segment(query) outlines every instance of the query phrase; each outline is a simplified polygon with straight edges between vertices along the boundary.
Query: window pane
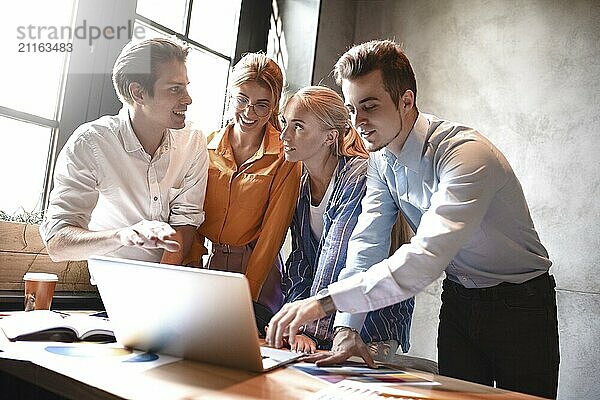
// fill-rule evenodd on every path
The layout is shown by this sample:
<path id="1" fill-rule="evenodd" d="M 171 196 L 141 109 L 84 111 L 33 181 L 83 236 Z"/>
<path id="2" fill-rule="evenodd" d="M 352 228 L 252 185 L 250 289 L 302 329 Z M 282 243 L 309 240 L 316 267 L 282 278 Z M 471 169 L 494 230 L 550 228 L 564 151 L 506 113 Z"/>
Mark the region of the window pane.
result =
<path id="1" fill-rule="evenodd" d="M 193 102 L 188 108 L 187 119 L 193 121 L 207 134 L 215 130 L 220 128 L 222 117 L 226 91 L 229 67 L 229 61 L 198 49 L 192 47 L 188 56 L 186 65 L 190 82 L 189 91 Z M 162 32 L 157 31 L 136 20 L 135 26 L 142 25 L 145 30 L 145 38 L 164 37 L 170 37 Z"/>
<path id="2" fill-rule="evenodd" d="M 239 17 L 240 0 L 222 0 L 218 1 L 199 1 L 193 3 L 190 25 L 189 38 L 207 47 L 217 51 L 225 55 L 232 55 L 234 50 Z"/>
<path id="3" fill-rule="evenodd" d="M 187 6 L 187 0 L 181 0 L 159 1 L 151 0 L 138 0 L 137 5 L 136 12 L 141 15 L 178 33 L 185 34 L 185 26 Z"/>
<path id="4" fill-rule="evenodd" d="M 193 101 L 188 112 L 188 118 L 196 122 L 203 130 L 205 134 L 220 128 L 224 106 L 229 68 L 229 62 L 224 59 L 194 48 L 189 53 L 187 64 L 188 76 L 190 82 L 189 91 Z"/>
<path id="5" fill-rule="evenodd" d="M 138 38 L 134 36 L 132 39 L 133 42 L 137 42 L 148 39 L 157 38 L 170 38 L 168 34 L 157 30 L 146 24 L 138 20 L 136 20 L 134 24 L 134 31 L 139 26 L 143 27 L 144 31 L 143 38 Z M 176 39 L 173 36 L 172 39 Z"/>
<path id="6" fill-rule="evenodd" d="M 11 2 L 11 7 L 3 6 L 0 16 L 0 32 L 2 39 L 0 43 L 0 51 L 3 56 L 0 98 L 0 105 L 29 113 L 50 119 L 55 119 L 55 111 L 57 107 L 59 90 L 66 57 L 70 53 L 58 51 L 60 45 L 70 42 L 66 28 L 72 26 L 73 0 L 50 1 L 44 0 L 23 0 L 18 2 Z M 38 52 L 40 42 L 58 46 L 56 51 Z M 63 40 L 61 34 L 66 34 Z"/>
<path id="7" fill-rule="evenodd" d="M 0 196 L 0 209 L 10 215 L 24 211 L 31 212 L 40 210 L 49 147 L 51 135 L 51 129 L 3 117 L 0 117 L 0 132 L 9 133 L 2 136 L 2 147 L 6 150 L 0 160 L 0 187 L 2 187 L 2 196 Z"/>

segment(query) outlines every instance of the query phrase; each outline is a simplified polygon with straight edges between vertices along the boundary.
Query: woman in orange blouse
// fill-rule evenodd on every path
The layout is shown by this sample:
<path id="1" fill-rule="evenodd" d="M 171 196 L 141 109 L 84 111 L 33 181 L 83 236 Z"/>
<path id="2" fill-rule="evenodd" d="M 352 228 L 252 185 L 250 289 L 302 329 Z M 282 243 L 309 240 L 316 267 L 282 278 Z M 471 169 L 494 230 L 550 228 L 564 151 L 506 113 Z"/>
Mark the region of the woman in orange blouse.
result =
<path id="1" fill-rule="evenodd" d="M 186 265 L 202 265 L 200 257 L 208 252 L 203 244 L 205 236 L 213 243 L 206 268 L 245 273 L 250 285 L 251 294 L 254 301 L 268 308 L 271 313 L 277 312 L 283 303 L 281 280 L 282 261 L 279 252 L 291 221 L 299 191 L 300 165 L 285 161 L 282 143 L 279 137 L 281 129 L 278 113 L 280 98 L 283 86 L 283 75 L 278 65 L 271 59 L 262 54 L 251 53 L 246 55 L 234 66 L 230 91 L 230 109 L 233 113 L 233 119 L 222 129 L 209 135 L 207 139 L 210 162 L 206 197 L 204 205 L 205 220 L 198 230 L 199 234 L 189 254 L 183 256 L 182 263 Z M 258 327 L 261 331 L 270 316 L 266 315 L 264 325 Z M 257 325 L 260 318 L 257 311 Z"/>

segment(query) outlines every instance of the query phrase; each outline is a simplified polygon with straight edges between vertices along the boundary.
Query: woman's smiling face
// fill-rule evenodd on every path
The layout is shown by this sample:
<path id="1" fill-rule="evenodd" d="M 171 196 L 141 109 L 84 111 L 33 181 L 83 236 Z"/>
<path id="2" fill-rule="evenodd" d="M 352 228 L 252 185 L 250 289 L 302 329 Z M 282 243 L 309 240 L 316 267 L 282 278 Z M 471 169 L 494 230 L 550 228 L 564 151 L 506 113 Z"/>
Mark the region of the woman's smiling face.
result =
<path id="1" fill-rule="evenodd" d="M 255 81 L 250 81 L 244 83 L 239 86 L 234 88 L 231 93 L 231 106 L 234 112 L 234 122 L 242 132 L 252 132 L 256 130 L 263 129 L 271 117 L 274 100 L 269 88 Z M 264 108 L 265 106 L 270 109 L 266 115 L 258 115 L 256 111 L 256 107 Z"/>

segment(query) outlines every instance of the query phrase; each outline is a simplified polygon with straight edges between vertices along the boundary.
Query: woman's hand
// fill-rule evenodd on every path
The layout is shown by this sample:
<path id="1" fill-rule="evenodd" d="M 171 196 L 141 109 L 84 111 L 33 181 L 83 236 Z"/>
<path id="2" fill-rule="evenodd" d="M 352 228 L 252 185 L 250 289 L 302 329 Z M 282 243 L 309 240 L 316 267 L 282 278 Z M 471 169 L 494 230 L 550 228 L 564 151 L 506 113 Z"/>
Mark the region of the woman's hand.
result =
<path id="1" fill-rule="evenodd" d="M 294 344 L 290 346 L 291 351 L 300 352 L 307 354 L 312 354 L 316 352 L 317 347 L 316 342 L 307 336 L 301 334 L 296 336 Z"/>
<path id="2" fill-rule="evenodd" d="M 338 364 L 341 364 L 352 356 L 357 356 L 363 358 L 369 368 L 377 368 L 368 347 L 363 341 L 359 333 L 353 329 L 342 327 L 334 336 L 332 348 L 330 352 L 322 352 L 309 356 L 303 357 L 300 361 L 313 362 L 319 367 Z"/>

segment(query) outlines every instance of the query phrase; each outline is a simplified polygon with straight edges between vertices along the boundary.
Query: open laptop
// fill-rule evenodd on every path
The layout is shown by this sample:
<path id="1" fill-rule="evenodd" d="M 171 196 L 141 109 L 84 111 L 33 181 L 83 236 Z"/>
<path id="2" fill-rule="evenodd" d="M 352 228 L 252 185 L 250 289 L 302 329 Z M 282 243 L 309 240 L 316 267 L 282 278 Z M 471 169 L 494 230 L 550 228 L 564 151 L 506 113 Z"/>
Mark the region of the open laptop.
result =
<path id="1" fill-rule="evenodd" d="M 302 355 L 297 353 L 260 346 L 248 284 L 243 274 L 201 269 L 106 257 L 92 257 L 87 261 L 92 280 L 97 286 L 118 342 L 124 346 L 151 352 L 162 353 L 193 360 L 259 372 L 269 370 L 293 361 Z"/>

